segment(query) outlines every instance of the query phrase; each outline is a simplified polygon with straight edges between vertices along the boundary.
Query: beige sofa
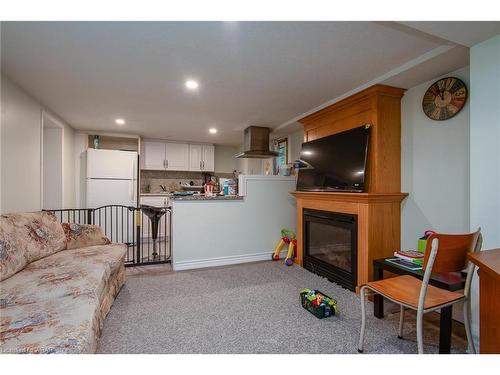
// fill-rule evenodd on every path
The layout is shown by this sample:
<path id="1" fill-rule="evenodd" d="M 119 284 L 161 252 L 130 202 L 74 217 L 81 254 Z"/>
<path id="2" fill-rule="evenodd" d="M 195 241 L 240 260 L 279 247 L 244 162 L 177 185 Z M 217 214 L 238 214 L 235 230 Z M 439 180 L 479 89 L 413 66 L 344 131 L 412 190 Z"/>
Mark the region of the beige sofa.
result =
<path id="1" fill-rule="evenodd" d="M 0 215 L 0 353 L 91 353 L 95 352 L 103 321 L 125 280 L 125 264 L 126 244 L 111 244 L 98 226 L 59 223 L 53 214 L 46 212 Z"/>

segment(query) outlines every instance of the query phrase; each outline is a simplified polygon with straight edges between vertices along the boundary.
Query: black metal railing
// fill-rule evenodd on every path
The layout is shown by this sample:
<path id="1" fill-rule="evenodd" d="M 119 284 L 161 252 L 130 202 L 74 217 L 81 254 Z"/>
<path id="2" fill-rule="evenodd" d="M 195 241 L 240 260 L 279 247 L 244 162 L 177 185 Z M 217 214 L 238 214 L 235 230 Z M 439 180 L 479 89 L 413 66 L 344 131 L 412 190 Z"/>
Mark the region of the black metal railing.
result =
<path id="1" fill-rule="evenodd" d="M 160 208 L 163 214 L 159 221 L 157 237 L 152 231 L 151 219 L 145 213 L 143 208 L 139 207 L 116 205 L 109 205 L 90 209 L 57 209 L 46 210 L 54 213 L 60 222 L 83 224 L 92 224 L 100 226 L 108 238 L 115 243 L 125 243 L 128 248 L 125 261 L 126 266 L 167 263 L 171 261 L 171 235 L 172 230 L 171 207 Z"/>

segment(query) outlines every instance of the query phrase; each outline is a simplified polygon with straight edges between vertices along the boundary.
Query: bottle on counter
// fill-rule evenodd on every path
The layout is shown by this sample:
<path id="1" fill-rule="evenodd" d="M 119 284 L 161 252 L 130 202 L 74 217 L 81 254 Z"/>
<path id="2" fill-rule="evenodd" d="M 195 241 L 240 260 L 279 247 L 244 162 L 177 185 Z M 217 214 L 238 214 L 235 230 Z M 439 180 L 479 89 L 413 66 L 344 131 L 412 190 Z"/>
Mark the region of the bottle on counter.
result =
<path id="1" fill-rule="evenodd" d="M 94 135 L 93 139 L 93 143 L 94 149 L 99 149 L 100 143 L 100 137 L 98 135 Z"/>
<path id="2" fill-rule="evenodd" d="M 231 179 L 228 183 L 228 195 L 233 196 L 238 194 L 238 186 L 236 181 L 232 180 Z"/>

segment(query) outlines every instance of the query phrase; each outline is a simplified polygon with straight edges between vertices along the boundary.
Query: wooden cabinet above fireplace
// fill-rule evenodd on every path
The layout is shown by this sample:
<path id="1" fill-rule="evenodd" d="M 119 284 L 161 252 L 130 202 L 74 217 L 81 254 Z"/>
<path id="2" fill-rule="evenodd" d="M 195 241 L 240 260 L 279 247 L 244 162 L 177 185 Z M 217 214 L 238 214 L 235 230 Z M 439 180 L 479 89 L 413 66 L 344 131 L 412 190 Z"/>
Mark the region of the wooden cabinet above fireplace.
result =
<path id="1" fill-rule="evenodd" d="M 304 141 L 310 141 L 357 127 L 366 124 L 371 124 L 371 129 L 365 190 L 369 193 L 375 193 L 400 192 L 401 178 L 400 168 L 401 140 L 401 127 L 400 102 L 405 90 L 393 87 L 381 85 L 375 85 L 308 116 L 300 120 L 304 127 Z"/>
<path id="2" fill-rule="evenodd" d="M 372 261 L 377 258 L 389 256 L 400 247 L 400 202 L 409 194 L 401 193 L 401 125 L 400 102 L 405 90 L 398 88 L 381 85 L 375 85 L 308 116 L 300 120 L 304 127 L 304 140 L 307 142 L 367 124 L 371 125 L 366 177 L 364 193 L 323 192 L 293 192 L 297 202 L 297 222 L 298 252 L 297 263 L 303 264 L 304 231 L 303 211 L 309 209 L 355 215 L 357 219 L 357 278 L 356 287 L 372 279 Z"/>

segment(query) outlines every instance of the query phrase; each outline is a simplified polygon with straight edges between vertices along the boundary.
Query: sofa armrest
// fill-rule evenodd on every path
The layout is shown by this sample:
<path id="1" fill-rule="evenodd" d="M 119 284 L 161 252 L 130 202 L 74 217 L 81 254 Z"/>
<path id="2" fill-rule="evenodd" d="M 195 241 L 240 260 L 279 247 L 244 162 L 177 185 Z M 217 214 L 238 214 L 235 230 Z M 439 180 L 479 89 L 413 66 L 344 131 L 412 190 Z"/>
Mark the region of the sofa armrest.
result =
<path id="1" fill-rule="evenodd" d="M 99 245 L 104 245 L 112 243 L 105 235 L 100 227 L 96 225 L 85 224 L 63 223 L 62 225 L 66 236 L 66 240 L 67 244 L 66 249 L 72 249 L 85 247 Z"/>

